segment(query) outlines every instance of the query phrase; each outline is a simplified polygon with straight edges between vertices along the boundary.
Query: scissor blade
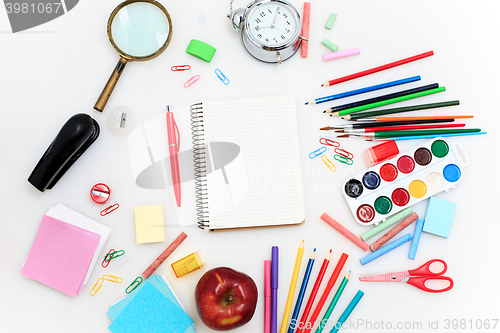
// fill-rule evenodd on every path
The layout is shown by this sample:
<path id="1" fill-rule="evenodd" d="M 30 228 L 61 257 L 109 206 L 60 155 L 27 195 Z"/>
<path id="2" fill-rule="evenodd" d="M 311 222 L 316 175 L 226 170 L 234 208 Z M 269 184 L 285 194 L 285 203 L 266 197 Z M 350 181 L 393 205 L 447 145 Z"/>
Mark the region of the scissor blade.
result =
<path id="1" fill-rule="evenodd" d="M 405 272 L 396 272 L 378 275 L 374 275 L 361 277 L 359 279 L 360 281 L 373 282 L 398 282 L 402 281 L 405 277 L 409 275 L 408 271 L 403 271 Z"/>

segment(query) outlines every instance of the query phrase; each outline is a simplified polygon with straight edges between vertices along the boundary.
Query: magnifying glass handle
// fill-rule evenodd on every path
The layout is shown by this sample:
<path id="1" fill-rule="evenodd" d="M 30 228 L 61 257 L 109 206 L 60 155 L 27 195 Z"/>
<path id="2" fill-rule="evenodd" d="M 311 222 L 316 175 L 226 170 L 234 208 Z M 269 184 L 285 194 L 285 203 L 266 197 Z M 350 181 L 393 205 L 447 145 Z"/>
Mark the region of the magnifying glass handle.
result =
<path id="1" fill-rule="evenodd" d="M 107 82 L 107 83 L 93 108 L 97 111 L 102 112 L 107 103 L 109 98 L 117 83 L 127 63 L 127 59 L 121 58 L 120 59 Z"/>

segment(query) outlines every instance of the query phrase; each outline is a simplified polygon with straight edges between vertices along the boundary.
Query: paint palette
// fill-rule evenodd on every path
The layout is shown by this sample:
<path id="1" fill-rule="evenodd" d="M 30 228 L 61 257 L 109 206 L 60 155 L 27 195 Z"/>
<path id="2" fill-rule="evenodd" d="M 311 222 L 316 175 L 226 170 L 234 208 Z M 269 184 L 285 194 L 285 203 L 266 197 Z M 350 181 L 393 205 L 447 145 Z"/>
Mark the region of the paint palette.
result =
<path id="1" fill-rule="evenodd" d="M 386 161 L 372 167 L 344 181 L 342 188 L 343 194 L 356 221 L 363 225 L 376 225 L 392 215 L 404 209 L 430 197 L 442 191 L 447 191 L 455 186 L 462 180 L 462 170 L 468 163 L 468 158 L 462 146 L 456 142 L 451 144 L 442 138 L 435 138 L 419 145 Z"/>

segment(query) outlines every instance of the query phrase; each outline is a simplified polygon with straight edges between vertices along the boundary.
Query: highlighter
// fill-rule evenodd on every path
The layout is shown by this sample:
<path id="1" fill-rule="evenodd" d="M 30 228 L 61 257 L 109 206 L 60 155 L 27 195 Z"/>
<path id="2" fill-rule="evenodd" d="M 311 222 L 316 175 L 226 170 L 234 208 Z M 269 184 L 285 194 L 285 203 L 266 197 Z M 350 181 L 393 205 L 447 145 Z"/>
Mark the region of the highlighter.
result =
<path id="1" fill-rule="evenodd" d="M 185 275 L 201 268 L 206 262 L 201 252 L 199 251 L 191 254 L 171 264 L 171 266 L 177 278 L 181 277 Z"/>

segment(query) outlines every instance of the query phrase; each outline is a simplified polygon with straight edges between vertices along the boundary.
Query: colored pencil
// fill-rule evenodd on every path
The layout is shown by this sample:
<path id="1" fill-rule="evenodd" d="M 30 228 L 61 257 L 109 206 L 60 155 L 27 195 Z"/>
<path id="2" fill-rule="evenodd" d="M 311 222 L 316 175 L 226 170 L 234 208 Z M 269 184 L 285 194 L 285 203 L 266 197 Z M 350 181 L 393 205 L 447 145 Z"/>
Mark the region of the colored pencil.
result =
<path id="1" fill-rule="evenodd" d="M 359 290 L 349 304 L 338 320 L 334 327 L 330 332 L 330 333 L 334 333 L 338 332 L 347 319 L 359 302 L 363 296 L 365 294 L 360 290 Z"/>
<path id="2" fill-rule="evenodd" d="M 305 333 L 309 333 L 315 325 L 316 319 L 318 318 L 319 314 L 335 283 L 348 257 L 347 253 L 343 253 L 336 266 L 330 278 L 320 299 L 317 304 L 315 309 L 312 314 L 310 319 L 306 322 L 306 326 Z M 312 325 L 308 325 L 307 322 L 311 324 Z"/>
<path id="3" fill-rule="evenodd" d="M 319 325 L 315 333 L 321 333 L 330 316 L 333 311 L 349 280 L 351 272 L 349 272 L 343 279 L 332 300 Z"/>
<path id="4" fill-rule="evenodd" d="M 398 80 L 376 85 L 358 89 L 350 91 L 318 98 L 305 103 L 306 105 L 311 104 L 318 104 L 334 100 L 356 95 L 365 93 L 377 90 L 399 85 L 408 83 L 420 80 L 421 79 L 420 75 Z"/>
<path id="5" fill-rule="evenodd" d="M 300 321 L 299 321 L 297 333 L 301 333 L 304 330 L 306 321 L 313 304 L 318 291 L 324 276 L 329 264 L 332 251 L 331 248 L 324 260 L 321 267 L 312 290 Z"/>
<path id="6" fill-rule="evenodd" d="M 439 84 L 435 83 L 433 84 L 427 85 L 405 90 L 397 92 L 363 100 L 355 102 L 345 104 L 329 108 L 322 112 L 327 113 L 334 113 L 334 112 L 353 108 L 369 104 L 383 101 L 398 97 L 405 96 L 416 93 L 432 89 L 435 89 L 439 87 Z"/>
<path id="7" fill-rule="evenodd" d="M 279 333 L 285 333 L 288 326 L 288 322 L 294 294 L 300 269 L 302 259 L 304 250 L 304 240 L 299 247 L 296 259 L 293 273 L 291 282 L 284 313 L 281 328 Z"/>
<path id="8" fill-rule="evenodd" d="M 423 135 L 441 135 L 445 134 L 466 133 L 480 132 L 482 130 L 475 128 L 471 129 L 452 129 L 430 130 L 420 130 L 398 131 L 391 131 L 375 132 L 360 134 L 345 134 L 337 137 L 337 138 L 342 137 L 356 137 L 375 138 L 386 137 L 384 138 L 394 137 Z"/>
<path id="9" fill-rule="evenodd" d="M 371 122 L 384 122 L 405 121 L 421 121 L 428 120 L 437 121 L 445 119 L 445 120 L 456 119 L 463 119 L 472 118 L 475 116 L 471 115 L 450 115 L 446 116 L 428 116 L 406 117 L 394 117 L 366 118 L 362 118 L 362 121 Z M 357 121 L 357 119 L 352 119 L 353 121 Z"/>
<path id="10" fill-rule="evenodd" d="M 387 109 L 366 112 L 348 115 L 341 118 L 348 120 L 352 120 L 388 114 L 392 114 L 396 113 L 412 111 L 427 109 L 459 105 L 459 100 L 453 100 L 455 101 L 440 102 L 403 107 Z"/>
<path id="11" fill-rule="evenodd" d="M 346 130 L 367 128 L 372 127 L 384 127 L 388 126 L 409 125 L 421 124 L 438 123 L 447 123 L 454 122 L 456 119 L 440 119 L 436 120 L 430 119 L 426 119 L 422 120 L 397 121 L 366 122 L 360 122 L 347 124 L 343 124 L 334 126 L 329 126 L 320 128 L 320 130 L 329 130 L 342 129 Z"/>
<path id="12" fill-rule="evenodd" d="M 439 137 L 450 137 L 461 136 L 480 135 L 487 134 L 487 132 L 483 131 L 481 132 L 459 133 L 442 134 L 430 135 L 425 135 L 409 136 L 399 137 L 380 139 L 369 139 L 365 141 L 380 141 L 393 140 L 397 141 L 406 140 L 423 139 L 427 139 Z"/>
<path id="13" fill-rule="evenodd" d="M 404 96 L 394 98 L 382 101 L 361 106 L 343 110 L 330 114 L 330 116 L 343 116 L 348 114 L 366 110 L 369 109 L 387 105 L 404 101 L 429 95 L 445 91 L 447 89 L 444 87 L 440 87 L 438 88 L 432 89 Z"/>
<path id="14" fill-rule="evenodd" d="M 341 133 L 367 133 L 379 131 L 379 132 L 384 131 L 391 131 L 410 130 L 425 129 L 438 128 L 459 127 L 463 127 L 467 124 L 449 124 L 421 125 L 399 126 L 374 127 L 372 127 L 348 130 L 344 129 L 335 131 Z"/>
<path id="15" fill-rule="evenodd" d="M 316 250 L 315 248 L 309 259 L 307 267 L 304 275 L 299 293 L 297 299 L 288 330 L 288 333 L 292 333 L 297 325 L 297 320 L 300 310 L 304 297 L 307 287 L 312 270 L 315 260 L 315 256 Z"/>
<path id="16" fill-rule="evenodd" d="M 431 56 L 435 53 L 433 51 L 430 51 L 390 63 L 359 72 L 352 74 L 339 78 L 331 80 L 321 85 L 324 86 L 329 86 L 354 79 L 364 76 L 368 75 L 388 69 L 402 65 L 411 62 L 427 57 Z"/>

